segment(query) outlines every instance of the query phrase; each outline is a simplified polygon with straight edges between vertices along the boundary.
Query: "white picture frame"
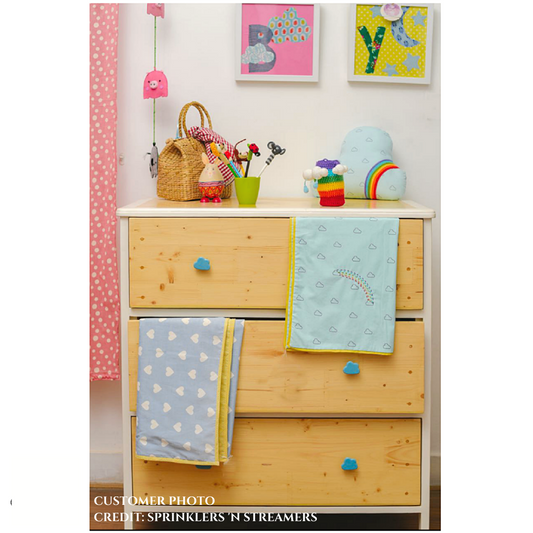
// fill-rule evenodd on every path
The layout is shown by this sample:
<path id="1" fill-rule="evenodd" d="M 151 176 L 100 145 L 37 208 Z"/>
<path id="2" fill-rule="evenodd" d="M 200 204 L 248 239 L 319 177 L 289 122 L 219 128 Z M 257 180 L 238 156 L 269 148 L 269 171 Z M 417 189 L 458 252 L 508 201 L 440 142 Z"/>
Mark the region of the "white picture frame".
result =
<path id="1" fill-rule="evenodd" d="M 423 7 L 427 8 L 426 32 L 424 76 L 418 77 L 405 77 L 393 75 L 389 76 L 365 74 L 363 75 L 355 74 L 356 49 L 357 29 L 357 6 L 377 6 L 373 3 L 357 3 L 350 6 L 349 26 L 348 37 L 348 53 L 347 78 L 350 83 L 354 81 L 386 83 L 430 84 L 431 80 L 432 52 L 433 30 L 434 6 L 428 3 L 412 3 L 400 4 L 404 7 Z"/>
<path id="2" fill-rule="evenodd" d="M 297 9 L 299 5 L 313 6 L 313 44 L 312 51 L 313 55 L 312 62 L 312 75 L 280 75 L 258 74 L 247 74 L 241 72 L 242 36 L 242 14 L 243 4 L 236 4 L 235 57 L 235 77 L 236 81 L 283 82 L 319 82 L 319 53 L 320 31 L 320 4 L 281 4 L 278 5 L 293 6 Z"/>

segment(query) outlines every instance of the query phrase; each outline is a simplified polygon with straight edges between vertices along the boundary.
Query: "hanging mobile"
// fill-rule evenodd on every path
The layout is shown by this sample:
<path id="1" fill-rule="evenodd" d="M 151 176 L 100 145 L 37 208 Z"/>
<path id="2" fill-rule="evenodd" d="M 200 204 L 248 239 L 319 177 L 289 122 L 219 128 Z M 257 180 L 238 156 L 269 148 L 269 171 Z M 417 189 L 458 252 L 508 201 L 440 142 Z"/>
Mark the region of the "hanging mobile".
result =
<path id="1" fill-rule="evenodd" d="M 156 40 L 157 16 L 164 18 L 164 4 L 147 4 L 147 14 L 154 16 L 154 69 L 146 75 L 143 87 L 143 99 L 153 99 L 153 145 L 151 151 L 146 154 L 150 156 L 150 164 L 149 169 L 152 178 L 157 178 L 158 174 L 158 159 L 159 155 L 155 135 L 156 103 L 156 98 L 168 96 L 168 82 L 166 76 L 163 71 L 158 71 L 156 67 Z"/>

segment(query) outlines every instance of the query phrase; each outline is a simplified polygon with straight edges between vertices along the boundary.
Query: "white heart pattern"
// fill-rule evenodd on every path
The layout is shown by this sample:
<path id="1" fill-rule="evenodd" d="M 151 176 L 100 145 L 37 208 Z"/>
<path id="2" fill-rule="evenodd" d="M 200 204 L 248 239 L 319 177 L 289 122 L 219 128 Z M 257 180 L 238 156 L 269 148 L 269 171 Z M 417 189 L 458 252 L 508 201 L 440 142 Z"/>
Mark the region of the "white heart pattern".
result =
<path id="1" fill-rule="evenodd" d="M 170 331 L 168 336 L 168 340 L 171 341 L 175 339 L 176 338 L 176 334 L 174 332 Z"/>
<path id="2" fill-rule="evenodd" d="M 171 406 L 167 403 L 165 402 L 163 406 L 163 410 L 165 413 L 169 411 L 170 409 L 171 411 Z"/>
<path id="3" fill-rule="evenodd" d="M 163 438 L 162 437 L 161 442 L 162 447 L 166 447 L 169 444 L 168 441 Z"/>
<path id="4" fill-rule="evenodd" d="M 221 341 L 219 337 L 215 335 L 214 337 L 213 335 L 213 345 L 216 345 L 220 344 Z"/>
<path id="5" fill-rule="evenodd" d="M 150 329 L 146 334 L 150 339 L 154 339 L 154 335 L 155 333 L 154 329 Z"/>
<path id="6" fill-rule="evenodd" d="M 182 318 L 182 322 L 185 324 L 189 324 L 190 320 L 189 318 Z"/>
<path id="7" fill-rule="evenodd" d="M 168 377 L 174 374 L 174 372 L 172 368 L 170 367 L 166 367 L 166 370 L 165 375 Z"/>
<path id="8" fill-rule="evenodd" d="M 157 393 L 161 391 L 162 389 L 159 384 L 155 383 L 153 386 L 153 393 L 157 394 Z"/>
<path id="9" fill-rule="evenodd" d="M 157 348 L 156 351 L 155 356 L 156 354 L 156 358 L 160 358 L 164 353 L 160 348 Z"/>
<path id="10" fill-rule="evenodd" d="M 200 355 L 200 362 L 205 362 L 208 358 L 208 356 L 204 353 L 202 352 Z"/>
<path id="11" fill-rule="evenodd" d="M 160 317 L 159 322 L 163 322 L 167 320 L 166 318 L 161 318 Z"/>
<path id="12" fill-rule="evenodd" d="M 138 351 L 138 356 L 142 356 L 142 346 L 139 346 Z"/>
<path id="13" fill-rule="evenodd" d="M 187 450 L 188 451 L 190 451 L 191 447 L 191 443 L 189 442 L 187 442 L 183 444 L 183 448 Z"/>
<path id="14" fill-rule="evenodd" d="M 140 438 L 139 441 L 142 445 L 146 446 L 147 444 L 147 438 L 144 436 Z"/>
<path id="15" fill-rule="evenodd" d="M 192 369 L 194 370 L 191 370 L 188 374 L 191 379 L 196 379 L 196 370 Z"/>
<path id="16" fill-rule="evenodd" d="M 198 391 L 198 398 L 201 398 L 205 396 L 206 392 L 201 388 L 199 388 Z"/>
<path id="17" fill-rule="evenodd" d="M 173 427 L 176 432 L 181 432 L 181 426 L 182 426 L 181 422 L 177 422 Z"/>
<path id="18" fill-rule="evenodd" d="M 211 381 L 215 381 L 217 379 L 218 375 L 214 372 L 212 371 L 210 374 L 210 379 Z"/>
<path id="19" fill-rule="evenodd" d="M 209 407 L 207 411 L 208 417 L 210 417 L 214 416 L 215 412 L 213 408 Z"/>
<path id="20" fill-rule="evenodd" d="M 192 416 L 194 413 L 194 407 L 195 406 L 191 405 L 187 407 L 186 410 L 187 413 Z"/>
<path id="21" fill-rule="evenodd" d="M 211 322 L 208 318 L 204 318 L 203 321 L 203 326 L 209 326 L 207 325 L 211 324 Z"/>
<path id="22" fill-rule="evenodd" d="M 195 434 L 200 434 L 203 430 L 203 428 L 198 424 L 196 424 L 195 427 Z"/>
<path id="23" fill-rule="evenodd" d="M 186 360 L 186 352 L 185 350 L 181 352 L 178 355 L 178 357 L 182 360 Z"/>
<path id="24" fill-rule="evenodd" d="M 137 382 L 137 391 L 141 390 L 140 389 L 140 382 Z"/>
<path id="25" fill-rule="evenodd" d="M 198 343 L 199 341 L 199 334 L 197 333 L 193 335 L 189 338 L 195 343 Z"/>
<path id="26" fill-rule="evenodd" d="M 185 387 L 181 386 L 176 389 L 176 393 L 181 396 L 185 395 L 184 394 L 184 388 Z"/>
<path id="27" fill-rule="evenodd" d="M 145 410 L 149 410 L 150 403 L 147 399 L 146 401 L 141 404 L 141 405 Z"/>
<path id="28" fill-rule="evenodd" d="M 209 454 L 210 453 L 213 451 L 213 447 L 210 444 L 206 443 L 205 446 L 205 452 Z"/>
<path id="29" fill-rule="evenodd" d="M 144 372 L 149 375 L 151 375 L 152 371 L 152 367 L 153 366 L 149 365 L 144 368 Z"/>
<path id="30" fill-rule="evenodd" d="M 153 419 L 151 421 L 150 428 L 153 429 L 157 428 L 159 425 L 157 421 Z"/>

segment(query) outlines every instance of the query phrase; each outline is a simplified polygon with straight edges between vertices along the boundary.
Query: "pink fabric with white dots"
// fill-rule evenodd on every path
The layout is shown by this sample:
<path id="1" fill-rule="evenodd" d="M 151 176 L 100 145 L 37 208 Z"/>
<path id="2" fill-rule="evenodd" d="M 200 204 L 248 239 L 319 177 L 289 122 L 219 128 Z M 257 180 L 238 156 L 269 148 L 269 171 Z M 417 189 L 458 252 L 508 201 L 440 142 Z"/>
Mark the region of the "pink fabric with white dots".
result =
<path id="1" fill-rule="evenodd" d="M 91 270 L 90 289 L 91 301 L 90 318 L 91 324 L 90 361 L 90 380 L 115 380 L 120 378 L 119 367 L 119 305 L 116 231 L 116 82 L 118 23 L 118 4 L 90 4 L 90 134 L 90 173 L 91 177 L 90 190 L 91 215 L 90 234 L 90 252 Z"/>

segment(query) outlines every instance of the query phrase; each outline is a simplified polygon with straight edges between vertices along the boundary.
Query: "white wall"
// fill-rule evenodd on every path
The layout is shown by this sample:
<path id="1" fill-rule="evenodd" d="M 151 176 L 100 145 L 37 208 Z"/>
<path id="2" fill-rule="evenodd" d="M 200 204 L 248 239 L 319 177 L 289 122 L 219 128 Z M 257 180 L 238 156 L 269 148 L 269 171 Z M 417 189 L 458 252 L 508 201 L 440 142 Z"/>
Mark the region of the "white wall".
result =
<path id="1" fill-rule="evenodd" d="M 350 83 L 346 82 L 348 16 L 349 4 L 321 4 L 320 83 L 302 83 L 235 82 L 234 75 L 235 4 L 166 4 L 165 20 L 158 19 L 157 44 L 157 67 L 165 72 L 169 81 L 169 97 L 157 100 L 156 140 L 161 151 L 166 139 L 175 135 L 178 113 L 185 103 L 195 99 L 207 106 L 212 118 L 214 129 L 230 141 L 236 142 L 244 137 L 262 147 L 272 139 L 287 149 L 286 155 L 276 159 L 263 176 L 260 194 L 265 197 L 287 196 L 298 197 L 303 195 L 301 173 L 318 159 L 337 157 L 343 138 L 349 130 L 362 125 L 377 126 L 388 131 L 394 142 L 394 161 L 408 173 L 406 197 L 436 209 L 437 215 L 434 225 L 434 330 L 433 415 L 432 454 L 440 457 L 440 102 L 440 4 L 435 5 L 432 83 L 428 86 L 402 84 Z M 145 74 L 153 68 L 153 18 L 146 15 L 146 4 L 121 4 L 119 16 L 118 89 L 118 153 L 124 155 L 124 164 L 118 167 L 117 201 L 119 206 L 144 198 L 156 196 L 155 182 L 151 180 L 145 155 L 152 143 L 152 100 L 142 100 L 142 86 Z M 93 383 L 91 409 L 92 435 L 91 448 L 93 455 L 91 476 L 94 481 L 119 481 L 120 423 L 120 382 Z M 198 124 L 195 113 L 191 110 L 188 125 Z"/>

